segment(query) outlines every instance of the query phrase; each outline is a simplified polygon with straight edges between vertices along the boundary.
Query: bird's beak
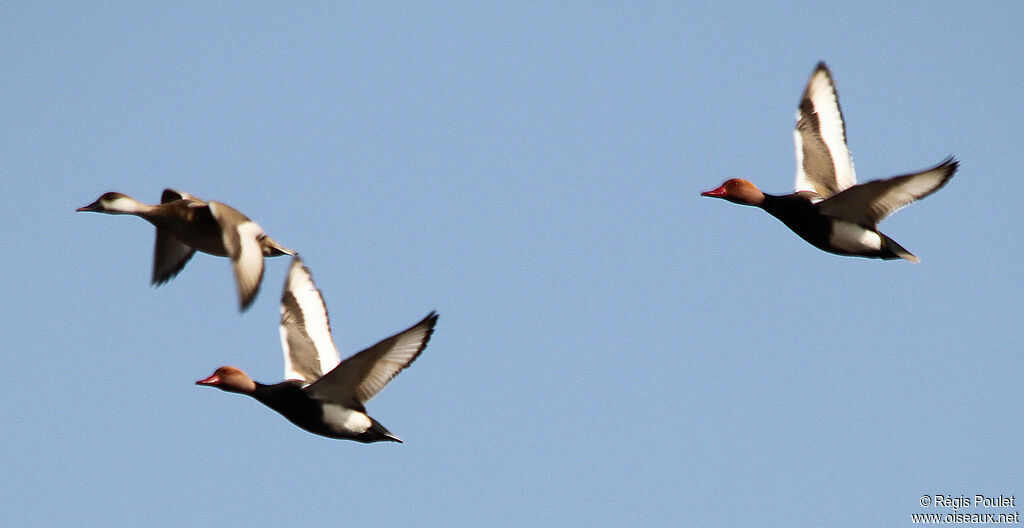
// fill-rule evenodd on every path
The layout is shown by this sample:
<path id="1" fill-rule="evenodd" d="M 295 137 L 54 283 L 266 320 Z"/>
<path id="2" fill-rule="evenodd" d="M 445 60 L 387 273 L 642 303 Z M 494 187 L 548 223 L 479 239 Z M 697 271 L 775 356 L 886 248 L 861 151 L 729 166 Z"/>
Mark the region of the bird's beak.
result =
<path id="1" fill-rule="evenodd" d="M 724 185 L 715 189 L 707 191 L 701 193 L 701 196 L 721 198 L 725 197 L 727 193 Z"/>
<path id="2" fill-rule="evenodd" d="M 220 384 L 221 380 L 216 373 L 209 377 L 195 382 L 196 385 L 204 385 L 215 386 Z"/>
<path id="3" fill-rule="evenodd" d="M 99 210 L 99 202 L 97 201 L 85 206 L 76 209 L 76 212 L 95 212 Z"/>

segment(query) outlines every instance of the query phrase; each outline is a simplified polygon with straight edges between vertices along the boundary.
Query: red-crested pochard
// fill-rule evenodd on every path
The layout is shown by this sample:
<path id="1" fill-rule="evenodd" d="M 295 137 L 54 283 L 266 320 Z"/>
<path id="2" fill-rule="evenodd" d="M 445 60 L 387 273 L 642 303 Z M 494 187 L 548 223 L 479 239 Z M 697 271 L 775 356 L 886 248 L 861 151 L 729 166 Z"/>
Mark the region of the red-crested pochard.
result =
<path id="1" fill-rule="evenodd" d="M 257 383 L 237 367 L 221 366 L 210 376 L 195 383 L 251 396 L 282 415 L 294 424 L 312 433 L 333 438 L 350 439 L 365 443 L 384 441 L 402 442 L 381 424 L 366 414 L 365 403 L 381 391 L 391 379 L 408 366 L 421 354 L 433 332 L 438 316 L 434 311 L 417 324 L 362 351 L 339 363 L 339 356 L 332 339 L 326 306 L 307 269 L 298 256 L 294 257 L 282 295 L 280 333 L 284 357 L 286 381 L 271 385 Z"/>
<path id="2" fill-rule="evenodd" d="M 952 156 L 931 168 L 922 171 L 857 185 L 851 156 L 846 143 L 845 127 L 833 79 L 825 63 L 820 62 L 812 75 L 803 94 L 796 116 L 797 121 L 794 135 L 797 164 L 795 194 L 773 195 L 764 193 L 748 180 L 730 179 L 716 189 L 704 192 L 702 196 L 724 199 L 734 203 L 759 207 L 776 217 L 807 242 L 822 250 L 836 254 L 885 259 L 905 259 L 917 263 L 919 259 L 890 238 L 878 231 L 877 224 L 894 212 L 936 191 L 946 184 L 960 165 Z"/>
<path id="3" fill-rule="evenodd" d="M 254 300 L 261 284 L 264 267 L 263 256 L 296 255 L 295 251 L 282 246 L 267 235 L 260 226 L 238 211 L 225 204 L 214 201 L 207 202 L 183 192 L 167 189 L 163 191 L 160 205 L 147 205 L 119 192 L 107 192 L 94 202 L 77 209 L 78 212 L 91 212 L 135 215 L 148 221 L 157 228 L 152 279 L 151 283 L 158 286 L 168 281 L 179 273 L 197 250 L 211 255 L 228 257 L 232 260 L 241 310 L 246 310 Z"/>

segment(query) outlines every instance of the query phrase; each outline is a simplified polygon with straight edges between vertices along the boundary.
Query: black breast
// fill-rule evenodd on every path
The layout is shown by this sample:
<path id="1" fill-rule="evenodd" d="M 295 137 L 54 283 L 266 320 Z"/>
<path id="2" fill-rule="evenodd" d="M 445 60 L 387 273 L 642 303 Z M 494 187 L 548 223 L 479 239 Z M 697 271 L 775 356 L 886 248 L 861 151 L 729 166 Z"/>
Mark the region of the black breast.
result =
<path id="1" fill-rule="evenodd" d="M 323 410 L 319 402 L 308 397 L 299 382 L 288 381 L 272 385 L 258 385 L 253 397 L 282 415 L 296 425 L 308 431 L 320 434 L 323 427 Z"/>
<path id="2" fill-rule="evenodd" d="M 818 248 L 827 251 L 835 251 L 830 247 L 829 240 L 831 229 L 831 223 L 828 217 L 821 215 L 818 211 L 816 205 L 806 198 L 796 195 L 785 195 L 781 196 L 765 195 L 765 199 L 761 207 L 770 214 L 776 217 L 794 232 L 806 241 Z"/>

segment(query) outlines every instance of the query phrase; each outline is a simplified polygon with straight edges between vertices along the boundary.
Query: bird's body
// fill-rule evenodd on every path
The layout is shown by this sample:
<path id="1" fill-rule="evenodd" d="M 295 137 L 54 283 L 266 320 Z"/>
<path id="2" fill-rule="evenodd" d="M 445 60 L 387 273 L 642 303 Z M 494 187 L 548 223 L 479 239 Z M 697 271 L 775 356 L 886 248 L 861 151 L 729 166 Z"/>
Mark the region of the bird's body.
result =
<path id="1" fill-rule="evenodd" d="M 415 325 L 340 362 L 332 337 L 325 304 L 308 271 L 299 258 L 295 257 L 282 295 L 280 332 L 285 361 L 285 382 L 269 385 L 256 382 L 237 367 L 221 366 L 211 376 L 196 383 L 251 396 L 277 412 L 302 429 L 321 436 L 354 440 L 366 443 L 382 441 L 402 442 L 378 422 L 366 414 L 365 403 L 383 389 L 389 381 L 418 357 L 429 341 L 438 317 L 432 313 Z"/>
<path id="2" fill-rule="evenodd" d="M 155 205 L 144 204 L 122 193 L 108 192 L 92 203 L 76 210 L 80 212 L 96 212 L 108 214 L 124 214 L 137 216 L 149 222 L 157 228 L 155 245 L 152 284 L 161 285 L 177 275 L 197 251 L 232 259 L 241 310 L 248 308 L 258 292 L 263 272 L 263 257 L 296 254 L 268 237 L 260 226 L 235 209 L 220 202 L 206 202 L 186 193 L 168 189 L 163 192 L 161 204 Z"/>
<path id="3" fill-rule="evenodd" d="M 297 381 L 285 381 L 272 385 L 256 384 L 256 389 L 252 396 L 258 401 L 282 415 L 295 425 L 311 433 L 331 438 L 350 439 L 366 443 L 381 441 L 401 441 L 362 410 L 349 408 L 337 403 L 321 401 L 309 397 L 302 387 L 302 383 Z"/>
<path id="4" fill-rule="evenodd" d="M 748 180 L 730 179 L 717 188 L 701 194 L 705 196 L 725 199 L 731 202 L 759 207 L 778 219 L 807 242 L 824 251 L 842 255 L 887 259 L 905 259 L 917 263 L 918 258 L 877 229 L 877 224 L 897 210 L 936 191 L 948 182 L 958 168 L 958 162 L 950 157 L 934 167 L 918 172 L 857 185 L 853 163 L 846 142 L 846 132 L 832 76 L 824 63 L 819 63 L 805 90 L 798 109 L 794 138 L 797 162 L 796 192 L 785 195 L 772 195 L 764 193 Z"/>
<path id="5" fill-rule="evenodd" d="M 759 206 L 764 210 L 781 221 L 795 233 L 810 244 L 824 251 L 842 255 L 878 258 L 886 260 L 911 257 L 916 258 L 890 238 L 877 230 L 839 218 L 823 215 L 819 210 L 818 205 L 800 194 L 795 194 L 777 196 L 766 194 L 764 202 Z"/>

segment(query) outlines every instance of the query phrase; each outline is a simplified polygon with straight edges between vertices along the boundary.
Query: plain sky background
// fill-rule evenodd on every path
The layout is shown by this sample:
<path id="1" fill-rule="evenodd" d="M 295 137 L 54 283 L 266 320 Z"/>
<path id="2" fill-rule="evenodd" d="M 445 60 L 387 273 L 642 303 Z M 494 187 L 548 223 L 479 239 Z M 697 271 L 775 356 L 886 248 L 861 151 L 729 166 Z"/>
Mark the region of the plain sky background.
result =
<path id="1" fill-rule="evenodd" d="M 8 526 L 661 526 L 904 526 L 914 513 L 951 512 L 919 506 L 922 494 L 1024 494 L 1022 355 L 1024 107 L 1024 5 L 1018 2 L 790 3 L 304 3 L 7 2 L 0 6 L 0 167 L 4 259 L 0 264 L 3 358 L 0 516 Z M 199 253 L 176 279 L 156 290 L 148 285 L 154 228 L 140 219 L 72 212 L 113 189 L 152 204 L 166 186 L 233 205 L 303 256 L 326 299 L 339 349 L 344 357 L 438 310 L 442 316 L 428 349 L 367 408 L 406 444 L 364 444 L 313 437 L 251 399 L 192 385 L 222 364 L 235 364 L 266 383 L 283 377 L 277 323 L 287 258 L 268 260 L 262 291 L 251 311 L 239 315 L 229 261 Z M 769 193 L 791 192 L 794 172 L 792 119 L 805 82 L 820 59 L 834 72 L 860 182 L 922 169 L 954 153 L 962 168 L 946 188 L 886 220 L 881 229 L 922 259 L 920 264 L 848 258 L 820 252 L 761 211 L 698 196 L 730 177 L 748 177 Z"/>

